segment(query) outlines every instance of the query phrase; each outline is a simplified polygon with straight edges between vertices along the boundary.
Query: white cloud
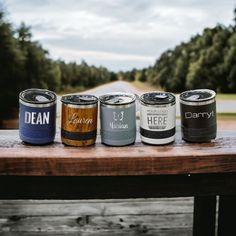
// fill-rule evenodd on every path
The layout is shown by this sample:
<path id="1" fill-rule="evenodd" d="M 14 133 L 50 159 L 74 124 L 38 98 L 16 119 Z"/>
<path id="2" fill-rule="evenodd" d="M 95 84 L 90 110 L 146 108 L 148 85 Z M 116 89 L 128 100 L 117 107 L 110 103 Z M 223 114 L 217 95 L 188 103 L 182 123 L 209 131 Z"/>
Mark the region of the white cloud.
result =
<path id="1" fill-rule="evenodd" d="M 51 53 L 55 58 L 62 58 L 68 61 L 77 61 L 82 58 L 88 58 L 94 60 L 98 60 L 105 61 L 103 60 L 123 61 L 130 61 L 143 62 L 151 64 L 154 60 L 155 58 L 150 56 L 136 55 L 130 54 L 112 53 L 100 51 L 79 50 L 66 49 L 54 47 L 54 48 Z"/>
<path id="2" fill-rule="evenodd" d="M 134 1 L 122 0 L 111 1 L 109 0 L 52 0 L 24 0 L 24 4 L 21 0 L 5 0 L 5 4 L 10 12 L 9 18 L 16 24 L 25 21 L 27 25 L 32 25 L 32 30 L 35 40 L 39 40 L 51 53 L 54 58 L 58 56 L 67 60 L 78 60 L 83 58 L 90 63 L 98 65 L 102 64 L 115 70 L 131 68 L 135 66 L 142 67 L 149 65 L 151 60 L 155 58 L 163 51 L 181 42 L 187 40 L 196 33 L 201 33 L 204 27 L 213 27 L 219 22 L 227 25 L 230 24 L 233 17 L 234 0 L 217 1 L 209 0 L 171 0 L 167 1 L 163 0 L 138 0 Z M 112 60 L 112 67 L 109 61 Z"/>

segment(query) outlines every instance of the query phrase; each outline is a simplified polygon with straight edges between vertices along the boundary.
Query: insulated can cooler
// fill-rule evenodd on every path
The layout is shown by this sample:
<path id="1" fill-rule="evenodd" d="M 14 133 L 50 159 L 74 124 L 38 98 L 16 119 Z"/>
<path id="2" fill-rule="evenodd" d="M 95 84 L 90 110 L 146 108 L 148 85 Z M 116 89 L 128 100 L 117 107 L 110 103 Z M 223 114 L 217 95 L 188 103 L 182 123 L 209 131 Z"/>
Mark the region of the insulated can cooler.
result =
<path id="1" fill-rule="evenodd" d="M 26 142 L 26 143 L 38 145 L 45 144 L 49 143 L 54 141 L 55 136 L 56 124 L 56 93 L 43 89 L 39 89 L 31 88 L 33 89 L 28 89 L 21 92 L 19 96 L 19 135 L 22 141 Z"/>
<path id="2" fill-rule="evenodd" d="M 61 139 L 64 144 L 72 146 L 88 146 L 93 144 L 96 142 L 97 128 L 97 122 L 98 98 L 92 95 L 66 95 L 61 97 L 62 107 L 61 130 Z"/>
<path id="3" fill-rule="evenodd" d="M 135 143 L 136 135 L 136 97 L 134 94 L 124 93 L 110 93 L 112 94 L 107 94 L 99 97 L 100 103 L 100 110 L 101 132 L 101 139 L 103 144 L 114 146 L 123 146 Z"/>
<path id="4" fill-rule="evenodd" d="M 170 93 L 166 92 L 149 92 L 141 95 L 140 100 L 140 129 L 141 141 L 148 144 L 158 145 L 167 144 L 173 142 L 175 138 L 176 116 L 176 100 L 174 95 Z"/>
<path id="5" fill-rule="evenodd" d="M 181 124 L 182 136 L 184 140 L 191 142 L 208 142 L 216 138 L 217 129 L 216 114 L 216 103 L 215 98 L 216 94 L 213 90 L 205 89 L 199 89 L 195 90 L 186 91 L 180 94 L 180 104 L 181 120 Z"/>

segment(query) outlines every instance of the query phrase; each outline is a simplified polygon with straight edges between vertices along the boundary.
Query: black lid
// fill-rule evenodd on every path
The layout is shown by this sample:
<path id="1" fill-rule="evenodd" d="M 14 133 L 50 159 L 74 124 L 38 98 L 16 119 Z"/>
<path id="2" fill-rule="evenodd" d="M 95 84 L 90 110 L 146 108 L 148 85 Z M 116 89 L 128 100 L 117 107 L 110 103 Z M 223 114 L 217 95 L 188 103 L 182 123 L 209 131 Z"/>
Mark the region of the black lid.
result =
<path id="1" fill-rule="evenodd" d="M 175 102 L 175 96 L 173 94 L 166 92 L 149 92 L 141 95 L 140 99 L 144 104 L 155 105 L 169 104 L 170 103 Z"/>
<path id="2" fill-rule="evenodd" d="M 109 93 L 111 94 L 106 94 L 99 97 L 100 102 L 104 104 L 111 105 L 123 105 L 132 103 L 136 100 L 136 96 L 135 94 L 125 93 Z"/>
<path id="3" fill-rule="evenodd" d="M 209 100 L 213 98 L 215 98 L 216 94 L 213 90 L 205 89 L 199 89 L 195 90 L 192 90 L 186 91 L 180 94 L 180 99 L 184 101 L 194 102 L 205 101 Z"/>
<path id="4" fill-rule="evenodd" d="M 31 88 L 33 89 L 28 89 L 21 92 L 19 96 L 19 98 L 23 101 L 28 102 L 26 103 L 39 104 L 45 104 L 53 102 L 56 100 L 56 94 L 53 92 L 45 89 L 41 89 Z"/>
<path id="5" fill-rule="evenodd" d="M 87 105 L 94 104 L 98 102 L 98 98 L 96 96 L 90 95 L 83 95 L 76 94 L 72 95 L 66 95 L 62 96 L 61 101 L 61 102 L 66 104 L 83 105 Z"/>

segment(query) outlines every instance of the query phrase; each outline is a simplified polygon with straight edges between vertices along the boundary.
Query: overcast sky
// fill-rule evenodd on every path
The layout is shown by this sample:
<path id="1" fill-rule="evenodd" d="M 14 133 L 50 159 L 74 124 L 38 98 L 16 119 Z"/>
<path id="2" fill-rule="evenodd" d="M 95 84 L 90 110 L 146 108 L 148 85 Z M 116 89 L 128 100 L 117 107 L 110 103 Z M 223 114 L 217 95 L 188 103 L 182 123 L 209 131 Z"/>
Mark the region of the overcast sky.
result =
<path id="1" fill-rule="evenodd" d="M 75 61 L 79 62 L 83 59 L 90 64 L 102 65 L 114 71 L 123 70 L 128 70 L 134 68 L 142 68 L 153 64 L 157 57 L 164 51 L 173 47 L 183 41 L 187 41 L 192 36 L 201 32 L 206 27 L 212 27 L 219 23 L 226 25 L 232 24 L 233 10 L 236 5 L 236 0 L 134 0 L 31 0 L 0 0 L 7 9 L 9 13 L 8 18 L 16 26 L 23 21 L 28 25 L 32 26 L 33 39 L 40 41 L 44 48 L 48 49 L 52 58 L 56 59 L 60 58 L 66 61 Z"/>

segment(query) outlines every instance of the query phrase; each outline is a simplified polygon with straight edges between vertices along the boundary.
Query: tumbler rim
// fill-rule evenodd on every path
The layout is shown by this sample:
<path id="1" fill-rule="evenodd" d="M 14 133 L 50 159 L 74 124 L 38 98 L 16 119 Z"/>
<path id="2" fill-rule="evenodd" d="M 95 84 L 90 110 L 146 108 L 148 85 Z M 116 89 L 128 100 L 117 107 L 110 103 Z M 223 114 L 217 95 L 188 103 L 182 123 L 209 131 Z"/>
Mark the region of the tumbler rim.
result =
<path id="1" fill-rule="evenodd" d="M 89 105 L 96 104 L 98 102 L 98 98 L 96 96 L 87 94 L 66 94 L 68 95 L 64 95 L 61 97 L 61 101 L 63 104 L 80 105 L 86 105 L 84 106 Z M 93 98 L 90 100 L 85 100 L 85 98 Z"/>
<path id="2" fill-rule="evenodd" d="M 203 102 L 211 100 L 215 98 L 216 96 L 216 92 L 214 90 L 206 89 L 198 89 L 194 90 L 188 90 L 181 93 L 179 97 L 180 99 L 180 101 L 195 103 Z M 204 98 L 196 99 L 192 99 L 186 98 L 183 96 L 189 93 L 193 93 L 195 92 L 204 92 L 209 94 L 211 96 Z"/>
<path id="3" fill-rule="evenodd" d="M 37 105 L 44 104 L 50 104 L 55 102 L 57 98 L 56 94 L 55 93 L 51 91 L 46 89 L 30 88 L 31 89 L 27 89 L 19 93 L 19 99 L 25 103 L 30 104 L 39 104 Z M 42 96 L 45 95 L 49 96 L 49 100 L 45 101 L 39 101 L 27 98 L 27 95 L 33 95 L 34 93 L 39 95 L 41 94 Z"/>
<path id="4" fill-rule="evenodd" d="M 108 93 L 100 96 L 99 99 L 100 102 L 105 105 L 114 106 L 121 106 L 134 103 L 136 100 L 136 95 L 131 93 L 118 92 L 114 92 L 112 93 Z M 108 102 L 110 101 L 105 99 L 109 97 L 109 96 L 118 97 L 127 97 L 131 98 L 131 101 L 124 101 L 121 103 L 116 103 Z"/>
<path id="5" fill-rule="evenodd" d="M 149 92 L 143 93 L 140 97 L 140 101 L 145 105 L 163 105 L 175 103 L 176 100 L 175 95 L 169 92 L 157 91 L 151 91 L 153 92 Z M 148 100 L 149 99 L 144 97 L 152 94 L 161 95 L 162 95 L 166 96 L 155 101 L 151 101 L 151 98 Z"/>

